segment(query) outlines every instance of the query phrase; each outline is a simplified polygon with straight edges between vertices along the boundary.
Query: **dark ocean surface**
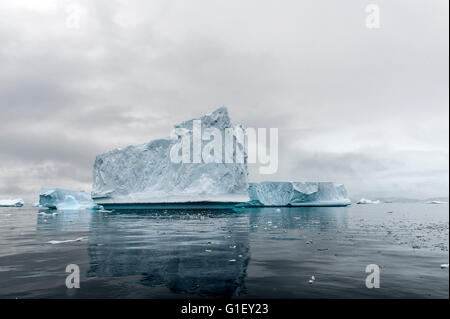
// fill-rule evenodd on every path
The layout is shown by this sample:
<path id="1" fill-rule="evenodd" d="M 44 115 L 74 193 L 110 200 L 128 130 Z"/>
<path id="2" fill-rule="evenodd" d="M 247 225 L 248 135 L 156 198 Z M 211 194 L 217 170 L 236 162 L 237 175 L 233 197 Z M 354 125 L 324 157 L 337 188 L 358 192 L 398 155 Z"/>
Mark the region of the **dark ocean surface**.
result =
<path id="1" fill-rule="evenodd" d="M 269 208 L 172 210 L 168 209 L 95 211 L 43 211 L 33 207 L 11 208 L 0 208 L 0 298 L 182 298 L 186 297 L 281 298 L 449 298 L 449 270 L 440 266 L 449 262 L 449 208 L 447 204 L 392 204 L 354 205 L 344 208 Z M 68 289 L 65 285 L 67 264 L 77 264 L 80 270 L 80 288 Z M 365 282 L 368 273 L 364 271 L 369 263 L 380 266 L 380 288 L 367 289 Z"/>

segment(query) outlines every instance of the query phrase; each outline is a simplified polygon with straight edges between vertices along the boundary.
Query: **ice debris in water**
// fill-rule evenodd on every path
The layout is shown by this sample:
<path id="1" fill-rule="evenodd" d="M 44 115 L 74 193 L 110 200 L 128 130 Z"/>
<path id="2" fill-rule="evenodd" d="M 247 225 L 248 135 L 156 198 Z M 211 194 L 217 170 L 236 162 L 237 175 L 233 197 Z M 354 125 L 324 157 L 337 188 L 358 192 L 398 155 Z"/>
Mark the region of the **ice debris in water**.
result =
<path id="1" fill-rule="evenodd" d="M 43 207 L 52 208 L 50 209 L 67 210 L 98 209 L 102 209 L 102 207 L 94 203 L 89 193 L 80 191 L 75 191 L 58 188 L 52 188 L 44 187 L 40 189 L 39 201 L 39 205 Z"/>
<path id="2" fill-rule="evenodd" d="M 441 269 L 448 269 L 449 265 L 450 264 L 441 264 L 440 268 L 441 266 Z"/>
<path id="3" fill-rule="evenodd" d="M 22 207 L 24 204 L 24 200 L 22 199 L 16 199 L 12 198 L 10 199 L 0 200 L 0 207 Z"/>

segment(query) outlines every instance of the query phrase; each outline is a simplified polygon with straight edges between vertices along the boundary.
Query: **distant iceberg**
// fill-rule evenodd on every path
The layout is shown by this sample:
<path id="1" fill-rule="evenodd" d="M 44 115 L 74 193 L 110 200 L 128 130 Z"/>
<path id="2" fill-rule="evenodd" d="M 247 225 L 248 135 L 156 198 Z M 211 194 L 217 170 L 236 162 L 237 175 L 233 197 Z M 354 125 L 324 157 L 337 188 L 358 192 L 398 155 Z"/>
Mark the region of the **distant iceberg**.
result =
<path id="1" fill-rule="evenodd" d="M 349 206 L 351 203 L 344 185 L 340 184 L 335 184 L 331 182 L 262 182 L 258 183 L 249 183 L 249 192 L 250 201 L 245 205 L 256 206 Z"/>
<path id="2" fill-rule="evenodd" d="M 171 160 L 170 153 L 173 146 L 179 143 L 182 136 L 193 137 L 194 125 L 194 120 L 190 120 L 174 126 L 171 137 L 151 141 L 145 144 L 128 146 L 123 149 L 117 149 L 97 156 L 94 165 L 93 174 L 94 178 L 92 196 L 95 202 L 101 204 L 134 203 L 176 203 L 209 202 L 243 202 L 248 201 L 248 173 L 246 163 L 175 163 Z M 225 107 L 221 107 L 215 111 L 196 120 L 201 120 L 201 131 L 204 132 L 212 128 L 216 128 L 222 132 L 227 128 L 238 129 L 242 127 L 238 125 L 233 125 Z M 239 147 L 245 153 L 243 141 L 236 139 L 236 148 Z M 190 154 L 194 153 L 190 144 Z M 206 143 L 209 141 L 202 141 L 199 143 Z M 226 140 L 222 138 L 222 144 Z"/>
<path id="3" fill-rule="evenodd" d="M 429 204 L 447 204 L 449 203 L 445 201 L 433 200 L 431 201 L 426 202 Z"/>
<path id="4" fill-rule="evenodd" d="M 380 200 L 373 200 L 362 198 L 356 203 L 359 204 L 379 204 L 380 202 Z"/>
<path id="5" fill-rule="evenodd" d="M 24 200 L 22 199 L 6 199 L 4 200 L 0 200 L 0 207 L 22 207 L 24 204 Z"/>
<path id="6" fill-rule="evenodd" d="M 38 206 L 61 210 L 71 210 L 94 209 L 102 209 L 99 205 L 95 204 L 91 197 L 90 193 L 79 191 L 75 191 L 58 188 L 52 188 L 44 187 L 40 189 L 39 201 Z"/>

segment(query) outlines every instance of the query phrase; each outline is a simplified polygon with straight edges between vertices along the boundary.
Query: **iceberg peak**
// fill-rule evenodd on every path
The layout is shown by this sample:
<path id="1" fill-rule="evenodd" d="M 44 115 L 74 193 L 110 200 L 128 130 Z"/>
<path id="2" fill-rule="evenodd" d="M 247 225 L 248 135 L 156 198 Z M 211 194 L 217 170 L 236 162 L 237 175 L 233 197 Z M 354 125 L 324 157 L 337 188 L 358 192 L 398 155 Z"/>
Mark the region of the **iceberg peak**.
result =
<path id="1" fill-rule="evenodd" d="M 222 106 L 211 113 L 175 125 L 169 137 L 155 140 L 139 145 L 131 145 L 121 149 L 116 149 L 97 156 L 94 164 L 92 197 L 98 204 L 119 203 L 169 203 L 192 202 L 242 202 L 248 200 L 248 172 L 246 163 L 202 162 L 174 162 L 171 157 L 171 150 L 179 141 L 184 136 L 195 138 L 196 131 L 194 125 L 200 124 L 200 130 L 217 129 L 223 134 L 224 129 L 235 129 L 241 127 L 233 125 L 226 106 Z M 236 139 L 236 147 L 244 148 L 243 141 Z M 200 135 L 200 142 L 202 147 L 208 143 Z M 193 147 L 191 143 L 189 156 L 194 156 Z M 222 135 L 221 143 L 223 148 L 225 142 Z"/>

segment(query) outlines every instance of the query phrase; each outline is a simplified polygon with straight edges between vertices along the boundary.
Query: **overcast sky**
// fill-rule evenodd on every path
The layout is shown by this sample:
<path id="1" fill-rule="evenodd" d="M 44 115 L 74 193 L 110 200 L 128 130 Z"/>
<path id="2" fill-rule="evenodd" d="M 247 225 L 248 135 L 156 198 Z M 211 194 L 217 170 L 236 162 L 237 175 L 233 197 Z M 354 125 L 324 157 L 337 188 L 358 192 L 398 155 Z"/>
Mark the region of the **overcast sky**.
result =
<path id="1" fill-rule="evenodd" d="M 279 127 L 280 161 L 278 174 L 259 176 L 251 169 L 250 180 L 327 180 L 345 183 L 352 197 L 400 196 L 413 197 L 449 196 L 449 166 L 448 0 L 374 0 L 370 1 L 356 0 L 225 0 L 162 1 L 108 0 L 92 1 L 0 0 L 0 197 L 20 196 L 28 200 L 36 200 L 40 186 L 54 186 L 91 191 L 92 167 L 96 155 L 114 148 L 145 142 L 168 135 L 174 124 L 208 113 L 225 104 L 234 122 L 249 127 Z M 380 6 L 380 29 L 366 28 L 366 6 L 371 2 Z"/>

